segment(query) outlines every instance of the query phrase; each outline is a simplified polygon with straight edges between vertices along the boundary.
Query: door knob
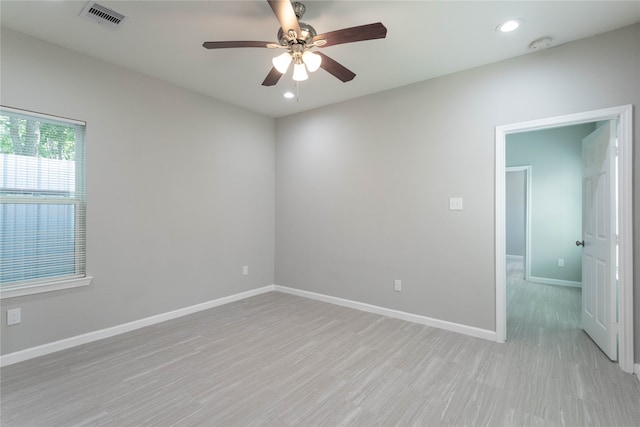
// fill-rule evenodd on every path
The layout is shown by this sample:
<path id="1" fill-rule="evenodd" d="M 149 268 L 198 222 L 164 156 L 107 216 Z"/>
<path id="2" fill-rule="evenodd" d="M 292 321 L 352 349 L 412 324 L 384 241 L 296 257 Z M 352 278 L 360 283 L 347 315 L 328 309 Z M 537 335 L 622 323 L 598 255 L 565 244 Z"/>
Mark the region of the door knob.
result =
<path id="1" fill-rule="evenodd" d="M 577 241 L 575 242 L 576 246 L 583 246 L 584 248 L 584 240 L 582 241 Z"/>

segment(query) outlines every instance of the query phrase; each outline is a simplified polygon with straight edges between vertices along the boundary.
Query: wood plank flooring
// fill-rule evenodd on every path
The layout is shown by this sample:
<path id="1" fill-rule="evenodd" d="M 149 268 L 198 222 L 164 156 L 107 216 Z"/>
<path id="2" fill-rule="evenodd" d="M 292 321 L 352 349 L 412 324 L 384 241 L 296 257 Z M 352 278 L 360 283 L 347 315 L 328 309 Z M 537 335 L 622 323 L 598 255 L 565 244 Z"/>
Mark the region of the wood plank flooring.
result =
<path id="1" fill-rule="evenodd" d="M 508 344 L 501 344 L 281 293 L 269 293 L 1 369 L 1 426 L 349 426 L 557 426 L 640 426 L 640 382 L 611 363 L 579 328 L 580 289 L 525 283 L 512 266 L 508 287 Z"/>

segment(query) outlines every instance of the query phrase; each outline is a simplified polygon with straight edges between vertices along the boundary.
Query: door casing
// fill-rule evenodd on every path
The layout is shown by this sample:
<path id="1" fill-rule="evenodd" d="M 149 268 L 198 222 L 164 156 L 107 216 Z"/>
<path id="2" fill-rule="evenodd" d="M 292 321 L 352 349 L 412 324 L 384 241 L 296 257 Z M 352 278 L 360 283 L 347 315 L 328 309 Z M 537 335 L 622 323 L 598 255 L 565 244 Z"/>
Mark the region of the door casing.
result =
<path id="1" fill-rule="evenodd" d="M 618 168 L 617 172 L 618 186 L 618 231 L 619 235 L 618 252 L 619 295 L 618 302 L 618 337 L 619 347 L 618 362 L 621 369 L 629 374 L 634 372 L 633 300 L 633 240 L 632 171 L 633 105 L 615 107 L 504 125 L 496 126 L 495 131 L 495 243 L 496 341 L 502 343 L 506 341 L 506 271 L 505 183 L 506 165 L 506 136 L 510 134 L 606 120 L 618 120 Z"/>
<path id="2" fill-rule="evenodd" d="M 524 276 L 524 280 L 529 280 L 531 273 L 531 185 L 532 169 L 531 165 L 524 165 L 522 166 L 507 166 L 505 169 L 506 172 L 516 172 L 521 171 L 524 173 L 525 181 L 525 216 L 524 220 L 525 224 L 525 228 L 524 232 L 525 236 L 525 253 L 523 258 Z M 506 238 L 506 231 L 505 233 L 505 240 Z M 506 194 L 505 196 L 505 202 L 506 200 Z"/>

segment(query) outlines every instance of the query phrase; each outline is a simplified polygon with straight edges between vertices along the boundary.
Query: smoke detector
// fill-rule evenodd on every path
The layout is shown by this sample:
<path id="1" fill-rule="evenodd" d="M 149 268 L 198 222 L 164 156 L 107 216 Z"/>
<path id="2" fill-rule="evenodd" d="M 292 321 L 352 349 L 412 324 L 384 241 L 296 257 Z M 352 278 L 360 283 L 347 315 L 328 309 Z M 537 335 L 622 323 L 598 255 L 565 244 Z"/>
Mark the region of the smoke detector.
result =
<path id="1" fill-rule="evenodd" d="M 552 43 L 552 38 L 550 37 L 542 37 L 531 42 L 528 47 L 531 50 L 542 50 L 548 48 Z"/>
<path id="2" fill-rule="evenodd" d="M 99 4 L 93 1 L 89 1 L 83 9 L 80 15 L 106 26 L 114 29 L 119 27 L 122 22 L 126 19 L 125 15 Z"/>

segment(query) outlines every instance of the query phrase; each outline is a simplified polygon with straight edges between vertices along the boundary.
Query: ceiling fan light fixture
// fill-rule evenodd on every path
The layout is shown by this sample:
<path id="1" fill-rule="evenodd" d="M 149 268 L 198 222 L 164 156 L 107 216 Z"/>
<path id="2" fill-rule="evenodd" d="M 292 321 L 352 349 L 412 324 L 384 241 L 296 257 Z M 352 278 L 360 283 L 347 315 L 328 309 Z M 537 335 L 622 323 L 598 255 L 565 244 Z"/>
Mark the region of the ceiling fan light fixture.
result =
<path id="1" fill-rule="evenodd" d="M 308 75 L 304 64 L 302 63 L 298 63 L 294 64 L 293 76 L 293 80 L 298 81 L 303 81 L 308 79 Z"/>
<path id="2" fill-rule="evenodd" d="M 321 68 L 341 81 L 346 82 L 352 81 L 356 74 L 328 56 L 321 53 L 307 52 L 315 47 L 325 47 L 355 42 L 386 38 L 387 28 L 380 22 L 356 26 L 333 31 L 318 35 L 315 29 L 310 25 L 300 21 L 305 11 L 305 6 L 298 1 L 286 0 L 267 0 L 280 26 L 277 37 L 277 42 L 240 40 L 234 41 L 206 41 L 201 45 L 206 49 L 247 48 L 254 48 L 285 49 L 285 53 L 272 58 L 272 66 L 261 85 L 267 87 L 276 85 L 290 67 L 290 63 L 294 63 L 293 79 L 296 83 L 308 79 L 308 72 L 313 72 Z"/>
<path id="3" fill-rule="evenodd" d="M 290 64 L 292 60 L 292 56 L 289 52 L 285 52 L 277 56 L 272 59 L 273 66 L 282 74 L 286 73 Z"/>
<path id="4" fill-rule="evenodd" d="M 322 57 L 312 52 L 307 50 L 302 55 L 302 60 L 306 66 L 309 72 L 314 72 L 321 66 Z"/>

